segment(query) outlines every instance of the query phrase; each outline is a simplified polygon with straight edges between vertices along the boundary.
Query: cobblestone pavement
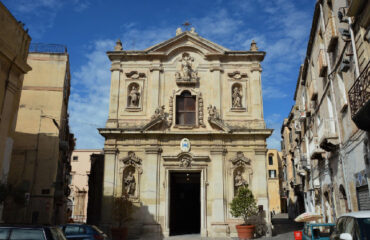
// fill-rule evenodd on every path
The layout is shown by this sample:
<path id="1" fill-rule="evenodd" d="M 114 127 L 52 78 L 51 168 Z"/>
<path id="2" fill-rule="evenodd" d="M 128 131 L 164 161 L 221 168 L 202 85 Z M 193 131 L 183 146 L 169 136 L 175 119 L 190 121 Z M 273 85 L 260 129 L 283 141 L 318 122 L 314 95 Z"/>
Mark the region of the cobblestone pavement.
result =
<path id="1" fill-rule="evenodd" d="M 294 240 L 294 231 L 301 230 L 303 227 L 303 225 L 299 223 L 295 223 L 294 221 L 288 219 L 288 218 L 287 214 L 278 214 L 273 217 L 272 221 L 273 225 L 273 235 L 272 237 L 268 237 L 260 238 L 262 240 Z M 206 238 L 202 237 L 201 238 L 199 234 L 196 234 L 192 235 L 186 235 L 169 237 L 164 239 L 165 240 L 230 240 L 230 239 L 234 240 L 238 240 L 238 238 Z"/>

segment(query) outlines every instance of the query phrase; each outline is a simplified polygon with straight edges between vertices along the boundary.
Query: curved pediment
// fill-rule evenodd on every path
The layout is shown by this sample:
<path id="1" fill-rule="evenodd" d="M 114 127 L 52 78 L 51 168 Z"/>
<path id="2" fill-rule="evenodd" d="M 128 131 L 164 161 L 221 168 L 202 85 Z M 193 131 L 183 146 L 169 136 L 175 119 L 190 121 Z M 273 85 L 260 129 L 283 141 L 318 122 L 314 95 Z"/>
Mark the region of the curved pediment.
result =
<path id="1" fill-rule="evenodd" d="M 227 51 L 229 51 L 229 49 L 223 47 L 210 41 L 198 36 L 199 35 L 188 32 L 185 32 L 175 37 L 155 45 L 146 49 L 145 48 L 145 52 L 150 53 L 164 53 L 167 55 L 179 48 L 183 48 L 186 47 L 195 49 L 203 55 L 211 53 L 222 54 Z"/>

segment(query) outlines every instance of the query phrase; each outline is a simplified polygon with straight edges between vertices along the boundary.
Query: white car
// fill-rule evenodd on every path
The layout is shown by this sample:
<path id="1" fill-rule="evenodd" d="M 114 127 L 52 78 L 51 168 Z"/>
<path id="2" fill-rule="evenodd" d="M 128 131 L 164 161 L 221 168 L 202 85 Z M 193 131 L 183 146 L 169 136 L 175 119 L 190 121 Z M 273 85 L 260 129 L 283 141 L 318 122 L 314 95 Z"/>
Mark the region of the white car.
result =
<path id="1" fill-rule="evenodd" d="M 337 219 L 335 229 L 333 233 L 330 238 L 332 240 L 370 240 L 370 211 L 361 211 L 357 212 L 353 212 L 344 214 Z"/>

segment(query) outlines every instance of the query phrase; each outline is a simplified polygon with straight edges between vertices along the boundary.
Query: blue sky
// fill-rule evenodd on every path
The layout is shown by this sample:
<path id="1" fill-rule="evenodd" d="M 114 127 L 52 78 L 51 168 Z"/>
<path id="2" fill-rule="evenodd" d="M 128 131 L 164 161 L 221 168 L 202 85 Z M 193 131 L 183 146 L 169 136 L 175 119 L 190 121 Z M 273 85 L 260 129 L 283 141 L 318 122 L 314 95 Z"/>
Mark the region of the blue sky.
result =
<path id="1" fill-rule="evenodd" d="M 113 49 L 116 39 L 121 38 L 125 50 L 137 49 L 141 50 L 175 36 L 176 28 L 186 21 L 191 22 L 199 35 L 232 50 L 249 50 L 252 39 L 256 41 L 260 50 L 268 52 L 262 65 L 263 69 L 262 78 L 264 105 L 264 116 L 268 127 L 275 129 L 274 134 L 268 140 L 268 147 L 280 149 L 280 128 L 284 117 L 288 115 L 291 108 L 300 65 L 304 60 L 311 24 L 315 1 L 311 0 L 164 0 L 128 0 L 122 1 L 114 0 L 3 0 L 4 4 L 17 19 L 25 23 L 33 42 L 65 44 L 68 48 L 72 78 L 71 94 L 69 108 L 71 128 L 77 139 L 77 148 L 103 148 L 103 139 L 97 132 L 97 127 L 104 127 L 107 116 L 109 101 L 110 76 L 109 61 L 105 53 Z"/>

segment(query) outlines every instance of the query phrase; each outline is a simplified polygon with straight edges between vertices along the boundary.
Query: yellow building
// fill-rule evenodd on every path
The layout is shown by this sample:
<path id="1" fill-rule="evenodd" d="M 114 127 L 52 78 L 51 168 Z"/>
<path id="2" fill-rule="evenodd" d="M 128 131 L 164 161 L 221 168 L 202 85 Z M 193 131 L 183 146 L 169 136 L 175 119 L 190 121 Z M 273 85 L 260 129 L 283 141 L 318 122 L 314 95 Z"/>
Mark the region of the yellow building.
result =
<path id="1" fill-rule="evenodd" d="M 28 61 L 33 70 L 26 75 L 21 95 L 18 117 L 15 132 L 15 139 L 8 181 L 12 186 L 14 194 L 10 194 L 5 203 L 4 220 L 11 223 L 30 223 L 53 224 L 63 223 L 66 217 L 65 213 L 67 198 L 70 192 L 67 180 L 70 169 L 70 156 L 74 146 L 74 137 L 69 131 L 67 110 L 68 106 L 70 83 L 69 59 L 65 46 L 51 45 L 31 45 Z"/>
<path id="2" fill-rule="evenodd" d="M 267 160 L 266 164 L 267 168 L 268 184 L 268 189 L 269 203 L 270 211 L 275 213 L 281 213 L 284 208 L 281 203 L 285 201 L 281 199 L 281 196 L 282 176 L 281 171 L 282 163 L 281 152 L 279 152 L 275 149 L 269 149 L 267 153 Z"/>
<path id="3" fill-rule="evenodd" d="M 11 154 L 14 141 L 14 136 L 15 122 L 17 119 L 17 112 L 19 104 L 20 92 L 23 82 L 23 74 L 27 73 L 31 69 L 27 62 L 28 51 L 31 38 L 23 28 L 23 24 L 15 19 L 6 7 L 0 2 L 0 76 L 0 189 L 5 189 L 11 158 Z M 3 204 L 0 198 L 0 223 L 2 220 L 2 214 Z"/>

